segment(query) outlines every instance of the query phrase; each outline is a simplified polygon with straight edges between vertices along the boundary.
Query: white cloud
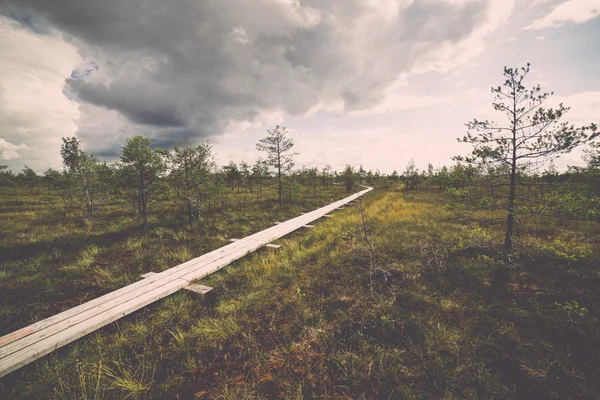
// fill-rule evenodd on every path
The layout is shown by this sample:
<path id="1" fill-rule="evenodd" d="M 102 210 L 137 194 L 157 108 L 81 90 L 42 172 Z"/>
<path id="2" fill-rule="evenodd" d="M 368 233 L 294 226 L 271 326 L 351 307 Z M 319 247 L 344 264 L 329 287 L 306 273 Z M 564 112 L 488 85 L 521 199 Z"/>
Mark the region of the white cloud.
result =
<path id="1" fill-rule="evenodd" d="M 70 101 L 63 94 L 64 81 L 70 74 L 74 66 L 80 63 L 81 59 L 74 48 L 55 34 L 37 35 L 8 19 L 0 16 L 0 46 L 2 53 L 0 60 L 0 133 L 0 149 L 3 159 L 8 161 L 9 167 L 13 165 L 20 167 L 24 163 L 39 172 L 49 167 L 60 168 L 60 137 L 74 135 L 77 129 L 78 105 Z M 17 146 L 12 143 L 22 143 Z M 11 162 L 19 159 L 17 163 Z"/>
<path id="2" fill-rule="evenodd" d="M 6 141 L 5 139 L 0 138 L 0 160 L 6 161 L 15 160 L 23 158 L 23 154 L 17 151 L 20 150 L 25 150 L 29 147 L 22 143 L 19 145 L 15 145 Z"/>
<path id="3" fill-rule="evenodd" d="M 23 155 L 16 150 L 25 150 L 29 147 L 22 142 L 19 146 L 9 142 L 2 138 L 0 138 L 0 160 L 6 160 L 6 161 L 18 159 L 23 158 Z"/>
<path id="4" fill-rule="evenodd" d="M 600 3 L 596 0 L 569 0 L 557 5 L 546 15 L 537 19 L 523 29 L 532 29 L 537 30 L 552 27 L 557 27 L 562 25 L 567 22 L 582 23 L 587 21 L 600 15 Z"/>
<path id="5" fill-rule="evenodd" d="M 364 110 L 355 111 L 349 112 L 349 115 L 358 115 L 356 116 L 379 114 L 396 111 L 405 110 L 412 110 L 420 108 L 430 107 L 448 101 L 449 99 L 443 96 L 408 95 L 404 95 L 400 93 L 389 93 L 380 104 L 374 107 Z"/>
<path id="6" fill-rule="evenodd" d="M 561 102 L 566 106 L 571 107 L 570 111 L 566 114 L 565 119 L 577 125 L 588 125 L 592 123 L 600 124 L 600 91 L 587 91 L 564 96 L 557 96 L 553 101 L 553 105 Z"/>

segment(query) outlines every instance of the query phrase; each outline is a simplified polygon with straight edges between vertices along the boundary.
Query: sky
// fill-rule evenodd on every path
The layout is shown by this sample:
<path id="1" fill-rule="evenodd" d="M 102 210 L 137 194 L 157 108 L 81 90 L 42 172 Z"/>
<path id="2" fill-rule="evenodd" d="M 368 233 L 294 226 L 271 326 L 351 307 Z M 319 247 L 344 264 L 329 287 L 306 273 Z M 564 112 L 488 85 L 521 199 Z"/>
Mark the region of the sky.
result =
<path id="1" fill-rule="evenodd" d="M 545 91 L 554 92 L 553 105 L 562 102 L 571 108 L 565 119 L 578 126 L 600 121 L 600 1 L 594 0 L 199 0 L 0 0 L 0 163 L 18 172 L 26 165 L 41 173 L 49 168 L 62 169 L 60 153 L 61 137 L 77 136 L 85 150 L 109 162 L 117 160 L 126 139 L 140 134 L 151 138 L 154 146 L 170 147 L 177 142 L 211 142 L 219 165 L 225 165 L 231 160 L 252 163 L 261 155 L 254 144 L 277 124 L 286 126 L 295 144 L 296 166 L 343 168 L 346 164 L 386 173 L 403 170 L 412 157 L 420 168 L 452 164 L 452 156 L 470 153 L 470 146 L 456 141 L 466 133 L 465 123 L 475 118 L 502 122 L 504 116 L 493 110 L 490 87 L 503 84 L 503 66 L 520 67 L 532 63 L 526 84 L 540 84 Z M 556 166 L 583 165 L 580 148 L 557 159 Z"/>

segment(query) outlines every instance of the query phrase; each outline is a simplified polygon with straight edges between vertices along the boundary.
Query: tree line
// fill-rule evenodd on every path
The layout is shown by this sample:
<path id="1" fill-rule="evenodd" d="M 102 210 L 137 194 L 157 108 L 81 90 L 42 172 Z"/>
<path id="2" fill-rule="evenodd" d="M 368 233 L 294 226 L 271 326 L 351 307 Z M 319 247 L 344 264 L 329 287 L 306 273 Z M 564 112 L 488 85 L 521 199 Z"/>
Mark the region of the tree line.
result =
<path id="1" fill-rule="evenodd" d="M 221 167 L 216 165 L 213 149 L 208 141 L 200 144 L 177 143 L 170 149 L 153 147 L 150 137 L 137 136 L 127 140 L 119 160 L 110 164 L 83 150 L 81 142 L 75 137 L 63 137 L 60 151 L 64 167 L 63 172 L 50 168 L 40 176 L 27 166 L 16 175 L 5 166 L 0 166 L 0 187 L 13 188 L 16 194 L 24 188 L 31 194 L 57 194 L 62 204 L 62 218 L 81 208 L 85 219 L 94 220 L 102 205 L 116 202 L 129 205 L 139 216 L 143 233 L 148 231 L 151 204 L 164 200 L 176 201 L 188 224 L 192 226 L 209 210 L 224 207 L 228 197 L 237 194 L 250 194 L 266 201 L 264 187 L 275 187 L 278 205 L 295 201 L 301 188 L 315 198 L 320 191 L 330 191 L 335 187 L 342 187 L 348 192 L 355 190 L 360 178 L 359 173 L 351 165 L 340 171 L 335 171 L 329 164 L 322 168 L 305 168 L 293 169 L 295 153 L 291 151 L 294 144 L 285 127 L 277 125 L 274 129 L 268 129 L 266 136 L 255 144 L 257 149 L 265 153 L 265 158 L 259 158 L 252 164 L 232 161 Z M 370 173 L 372 182 L 385 180 L 386 176 L 378 172 Z"/>

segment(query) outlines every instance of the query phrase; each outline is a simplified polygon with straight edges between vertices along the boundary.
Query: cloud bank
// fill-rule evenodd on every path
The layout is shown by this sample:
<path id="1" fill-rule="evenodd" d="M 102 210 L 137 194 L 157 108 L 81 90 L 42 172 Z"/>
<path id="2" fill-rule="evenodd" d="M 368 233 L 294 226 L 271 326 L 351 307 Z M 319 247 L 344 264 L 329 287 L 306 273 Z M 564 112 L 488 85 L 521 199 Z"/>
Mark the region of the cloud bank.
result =
<path id="1" fill-rule="evenodd" d="M 266 116 L 301 115 L 319 110 L 337 109 L 351 112 L 375 108 L 387 96 L 388 90 L 409 74 L 449 70 L 478 56 L 485 48 L 485 38 L 505 23 L 512 13 L 514 2 L 510 0 L 332 0 L 327 2 L 312 0 L 201 1 L 115 0 L 93 1 L 69 0 L 9 0 L 0 10 L 5 15 L 29 27 L 31 36 L 53 40 L 75 55 L 60 62 L 54 72 L 61 73 L 60 90 L 53 86 L 52 97 L 63 92 L 72 100 L 61 99 L 61 111 L 77 121 L 75 132 L 89 150 L 106 155 L 116 154 L 126 138 L 138 134 L 150 135 L 157 144 L 168 145 L 185 138 L 197 140 L 224 134 L 239 127 L 265 123 Z M 54 139 L 74 133 L 73 125 L 52 128 L 62 133 L 49 135 Z M 60 60 L 40 60 L 38 66 L 47 65 Z M 402 103 L 403 98 L 396 96 L 392 103 Z M 52 86 L 60 81 L 52 77 Z"/>
<path id="2" fill-rule="evenodd" d="M 553 27 L 557 27 L 567 22 L 581 23 L 587 21 L 600 15 L 600 3 L 596 0 L 568 0 L 557 5 L 547 14 L 537 19 L 523 29 L 532 29 L 536 30 Z"/>

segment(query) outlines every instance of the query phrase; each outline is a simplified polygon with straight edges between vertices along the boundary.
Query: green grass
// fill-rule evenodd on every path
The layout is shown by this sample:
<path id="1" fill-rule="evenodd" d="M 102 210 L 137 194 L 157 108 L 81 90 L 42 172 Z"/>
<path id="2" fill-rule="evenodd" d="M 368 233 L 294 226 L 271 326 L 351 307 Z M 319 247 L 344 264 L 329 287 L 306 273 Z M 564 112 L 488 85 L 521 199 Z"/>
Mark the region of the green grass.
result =
<path id="1" fill-rule="evenodd" d="M 600 368 L 600 323 L 600 265 L 600 241 L 596 225 L 580 221 L 562 222 L 540 218 L 521 222 L 518 228 L 520 242 L 512 258 L 509 280 L 501 291 L 490 284 L 501 261 L 497 251 L 502 224 L 483 226 L 444 209 L 447 197 L 434 191 L 410 193 L 378 190 L 369 195 L 365 203 L 366 230 L 375 250 L 374 255 L 367 244 L 358 206 L 335 212 L 335 218 L 320 220 L 312 230 L 293 233 L 281 241 L 282 249 L 262 249 L 201 281 L 216 288 L 214 301 L 201 301 L 189 293 L 177 293 L 68 346 L 0 380 L 0 398 L 139 398 L 300 399 L 323 398 L 356 399 L 386 398 L 503 399 L 592 399 L 600 396 L 597 373 Z M 95 243 L 72 252 L 65 250 L 41 260 L 27 259 L 27 264 L 44 278 L 43 265 L 64 260 L 82 270 L 105 270 L 119 283 L 131 278 L 149 264 L 158 269 L 195 253 L 194 236 L 218 247 L 228 237 L 243 237 L 246 228 L 235 227 L 227 234 L 226 218 L 249 220 L 258 216 L 230 214 L 214 220 L 215 236 L 163 225 L 144 237 L 124 237 L 107 248 Z M 2 318 L 23 312 L 10 305 Z M 120 263 L 121 275 L 109 266 L 108 261 Z M 486 217 L 501 216 L 500 212 L 488 211 Z M 101 287 L 117 285 L 107 280 Z M 255 220 L 257 231 L 263 222 Z"/>

